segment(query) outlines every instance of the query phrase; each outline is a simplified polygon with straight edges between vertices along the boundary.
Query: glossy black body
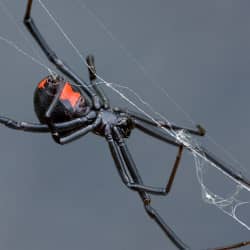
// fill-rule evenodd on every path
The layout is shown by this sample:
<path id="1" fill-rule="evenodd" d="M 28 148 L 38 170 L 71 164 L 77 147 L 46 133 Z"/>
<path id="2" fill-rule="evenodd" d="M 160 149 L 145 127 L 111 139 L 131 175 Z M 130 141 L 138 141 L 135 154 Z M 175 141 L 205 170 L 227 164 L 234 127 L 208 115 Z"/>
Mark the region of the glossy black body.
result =
<path id="1" fill-rule="evenodd" d="M 34 92 L 34 106 L 35 112 L 40 122 L 46 124 L 47 121 L 46 116 L 46 112 L 51 104 L 60 86 L 65 83 L 69 85 L 73 92 L 79 94 L 79 98 L 77 101 L 75 106 L 72 106 L 70 102 L 66 99 L 63 100 L 59 98 L 57 103 L 51 116 L 51 122 L 57 123 L 69 121 L 75 118 L 81 117 L 85 115 L 89 112 L 91 107 L 90 102 L 85 93 L 83 89 L 79 86 L 68 83 L 70 82 L 65 82 L 64 78 L 59 76 L 53 76 L 49 75 L 40 82 L 36 88 Z"/>
<path id="2" fill-rule="evenodd" d="M 28 0 L 26 11 L 24 18 L 24 23 L 31 34 L 46 55 L 49 61 L 53 63 L 61 73 L 67 76 L 72 82 L 66 96 L 62 94 L 65 88 L 68 83 L 60 76 L 46 76 L 47 82 L 42 82 L 36 87 L 34 95 L 34 108 L 40 123 L 20 122 L 4 117 L 0 117 L 0 122 L 9 128 L 31 132 L 40 133 L 50 133 L 57 144 L 66 144 L 82 137 L 90 132 L 98 135 L 104 137 L 108 145 L 116 167 L 123 183 L 129 188 L 137 192 L 143 203 L 146 213 L 153 219 L 166 235 L 178 249 L 190 249 L 177 235 L 168 225 L 159 214 L 151 205 L 151 194 L 162 195 L 166 195 L 170 192 L 181 158 L 183 150 L 185 146 L 175 139 L 169 136 L 162 128 L 173 131 L 184 130 L 191 134 L 201 136 L 205 136 L 205 131 L 199 124 L 196 130 L 184 128 L 161 121 L 154 122 L 146 116 L 126 109 L 112 108 L 107 97 L 99 85 L 94 84 L 97 76 L 94 61 L 94 57 L 90 55 L 86 58 L 89 74 L 89 82 L 84 81 L 64 62 L 58 58 L 54 51 L 48 45 L 35 24 L 31 16 L 32 0 Z M 154 187 L 145 185 L 127 146 L 126 141 L 134 128 L 141 130 L 144 133 L 178 148 L 176 159 L 172 167 L 172 171 L 165 187 Z M 221 170 L 234 179 L 246 186 L 250 187 L 250 181 L 235 170 L 220 161 L 205 149 L 196 148 L 196 151 L 205 154 L 208 159 L 216 164 Z M 244 246 L 250 245 L 249 241 L 215 249 L 219 250 L 232 249 Z M 78 98 L 71 98 L 70 93 Z"/>

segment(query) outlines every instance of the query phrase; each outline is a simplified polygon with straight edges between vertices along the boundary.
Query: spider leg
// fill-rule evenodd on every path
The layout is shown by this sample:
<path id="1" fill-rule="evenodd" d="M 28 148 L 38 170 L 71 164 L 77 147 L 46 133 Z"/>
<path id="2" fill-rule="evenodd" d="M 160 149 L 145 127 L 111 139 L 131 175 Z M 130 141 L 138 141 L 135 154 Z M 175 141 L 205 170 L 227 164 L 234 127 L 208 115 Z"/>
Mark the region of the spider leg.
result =
<path id="1" fill-rule="evenodd" d="M 207 159 L 215 164 L 218 168 L 238 182 L 242 184 L 247 187 L 250 187 L 250 180 L 247 178 L 238 170 L 229 165 L 218 159 L 211 153 L 206 149 L 203 147 L 198 147 L 200 148 L 196 148 L 196 151 L 200 153 L 202 155 Z M 134 126 L 143 132 L 151 136 L 163 141 L 172 145 L 178 146 L 182 145 L 181 144 L 173 140 L 169 135 L 165 133 L 159 128 L 157 128 L 149 124 L 143 122 L 136 119 L 133 119 Z M 191 149 L 186 148 L 189 150 Z"/>
<path id="2" fill-rule="evenodd" d="M 157 193 L 157 188 L 148 187 L 144 185 L 135 164 L 131 155 L 126 145 L 124 140 L 120 134 L 117 128 L 113 128 L 114 133 L 117 138 L 118 148 L 113 139 L 112 134 L 107 137 L 112 155 L 121 177 L 126 186 L 133 189 L 136 187 L 136 191 L 140 194 L 144 191 L 145 193 L 153 191 L 153 193 Z M 150 217 L 154 219 L 157 223 L 171 240 L 179 249 L 189 249 L 168 226 L 153 207 L 150 204 L 150 197 L 146 204 L 144 199 L 144 206 L 146 210 Z M 222 247 L 215 248 L 209 250 L 227 250 L 239 248 L 250 245 L 250 241 L 246 241 L 235 244 Z M 133 183 L 126 172 L 126 168 L 123 163 L 125 162 L 131 176 L 137 177 L 133 179 Z M 171 176 L 174 171 L 173 169 Z M 181 147 L 179 153 L 182 149 Z"/>
<path id="3" fill-rule="evenodd" d="M 191 134 L 199 136 L 204 136 L 206 132 L 206 131 L 200 124 L 196 125 L 197 129 L 198 130 L 195 130 L 178 126 L 173 124 L 170 124 L 164 121 L 157 121 L 157 123 L 153 121 L 146 116 L 142 114 L 138 113 L 134 111 L 128 110 L 116 109 L 118 110 L 125 113 L 138 120 L 150 125 L 157 127 L 161 126 L 162 127 L 167 129 L 176 131 L 177 130 L 184 130 Z"/>
<path id="4" fill-rule="evenodd" d="M 6 117 L 0 116 L 0 124 L 2 124 L 9 128 L 17 130 L 19 130 L 27 132 L 42 133 L 46 133 L 51 132 L 47 124 L 35 123 L 28 122 L 22 121 L 17 121 Z M 53 124 L 56 129 L 60 132 L 64 132 L 70 129 L 74 129 L 88 125 L 96 118 L 96 111 L 95 113 L 94 111 L 89 113 L 85 116 L 71 120 L 66 122 L 58 123 Z"/>
<path id="5" fill-rule="evenodd" d="M 110 107 L 110 104 L 108 99 L 101 87 L 96 84 L 96 69 L 94 60 L 94 56 L 92 55 L 88 55 L 86 58 L 86 62 L 88 66 L 89 78 L 91 84 L 94 89 L 101 99 L 103 103 L 104 108 L 107 109 Z"/>
<path id="6" fill-rule="evenodd" d="M 124 184 L 128 187 L 129 187 L 129 185 L 133 183 L 133 181 L 130 176 L 126 167 L 123 161 L 120 151 L 113 138 L 110 128 L 109 128 L 107 129 L 106 130 L 105 137 L 109 145 L 110 151 L 116 166 L 119 174 Z M 145 199 L 150 199 L 150 197 L 145 197 Z"/>
<path id="7" fill-rule="evenodd" d="M 51 117 L 58 102 L 66 83 L 64 82 L 60 82 L 60 83 L 57 87 L 58 90 L 57 91 L 52 101 L 45 114 L 45 119 L 54 140 L 59 143 L 60 139 L 59 131 L 57 129 L 52 121 Z"/>
<path id="8" fill-rule="evenodd" d="M 137 183 L 143 186 L 143 182 L 132 158 L 122 137 L 119 133 L 119 131 L 114 128 L 113 131 L 115 133 L 115 139 L 114 139 L 110 128 L 106 128 L 106 138 L 109 144 L 110 150 L 118 170 L 121 177 L 124 183 L 130 188 L 127 184 L 131 181 L 129 177 L 126 173 L 124 163 L 124 161 L 128 169 L 130 175 L 134 183 Z M 191 249 L 187 245 L 183 243 L 175 233 L 166 223 L 163 219 L 154 208 L 150 205 L 151 199 L 147 192 L 143 190 L 136 190 L 139 194 L 143 202 L 144 206 L 147 213 L 159 226 L 163 230 L 166 235 L 178 249 L 183 250 Z M 119 140 L 116 136 L 119 135 Z M 118 145 L 117 147 L 116 142 Z"/>
<path id="9" fill-rule="evenodd" d="M 205 148 L 201 146 L 196 148 L 195 147 L 195 151 L 199 153 L 205 157 L 207 159 L 212 162 L 222 171 L 228 175 L 233 179 L 239 183 L 249 188 L 250 186 L 250 180 L 245 176 L 240 171 L 219 159 L 210 152 Z M 132 119 L 134 126 L 143 132 L 151 136 L 168 143 L 177 146 L 181 146 L 178 142 L 173 140 L 169 135 L 165 133 L 159 128 L 157 128 L 149 124 L 136 119 Z M 190 150 L 189 148 L 186 149 Z"/>
<path id="10" fill-rule="evenodd" d="M 28 131 L 26 132 L 43 133 L 50 132 L 48 127 L 46 124 L 32 123 L 25 122 L 21 121 L 16 121 L 12 119 L 5 117 L 0 116 L 0 124 L 2 124 L 9 128 L 17 130 Z"/>
<path id="11" fill-rule="evenodd" d="M 163 188 L 157 187 L 147 186 L 134 183 L 132 183 L 130 184 L 130 188 L 137 190 L 143 190 L 150 193 L 160 195 L 165 195 L 169 194 L 178 168 L 181 157 L 182 151 L 183 151 L 183 147 L 182 144 L 179 148 L 178 154 L 177 154 L 175 162 L 172 168 L 172 170 L 168 181 L 166 185 L 167 186 Z"/>
<path id="12" fill-rule="evenodd" d="M 94 130 L 101 122 L 101 119 L 102 118 L 98 117 L 97 118 L 93 123 L 70 134 L 65 136 L 59 136 L 61 135 L 55 136 L 53 137 L 56 142 L 62 145 L 73 141 L 81 137 Z"/>
<path id="13" fill-rule="evenodd" d="M 244 186 L 248 188 L 250 188 L 250 180 L 240 171 L 236 168 L 224 162 L 220 159 L 219 159 L 205 148 L 201 146 L 198 148 L 196 148 L 196 151 L 200 153 L 202 155 L 207 159 L 212 162 L 221 170 L 237 182 Z"/>
<path id="14" fill-rule="evenodd" d="M 201 152 L 206 158 L 210 160 L 226 173 L 235 179 L 243 183 L 247 186 L 250 186 L 250 181 L 243 176 L 242 174 L 235 170 L 231 167 L 227 166 L 227 164 L 222 163 L 222 161 L 217 159 L 216 157 L 209 152 L 205 148 L 201 147 L 202 148 L 197 148 L 197 151 Z M 165 134 L 160 130 L 154 127 L 149 123 L 147 123 L 141 120 L 133 119 L 136 128 L 140 129 L 143 132 L 149 135 L 173 145 L 180 145 L 171 139 Z M 214 250 L 227 250 L 239 248 L 246 246 L 246 245 L 250 245 L 250 241 L 246 242 L 242 242 L 228 246 L 221 247 L 217 248 L 212 249 Z M 135 187 L 146 191 L 148 187 L 133 184 Z M 173 182 L 174 176 L 176 171 L 174 166 L 171 174 L 172 178 L 172 182 Z M 169 187 L 171 188 L 172 183 L 170 182 Z M 150 187 L 147 192 L 150 192 Z M 179 152 L 176 159 L 178 158 Z M 157 191 L 157 189 L 155 190 L 152 191 Z M 180 149 L 179 147 L 179 151 L 180 153 Z"/>
<path id="15" fill-rule="evenodd" d="M 100 109 L 100 101 L 99 97 L 91 85 L 90 85 L 79 77 L 76 73 L 73 72 L 71 68 L 64 63 L 61 59 L 59 59 L 55 53 L 49 46 L 37 27 L 31 16 L 31 12 L 33 0 L 28 0 L 27 5 L 26 12 L 24 18 L 24 23 L 28 30 L 36 41 L 49 60 L 50 61 L 64 74 L 67 76 L 84 89 L 88 96 L 92 99 L 94 106 L 96 109 Z"/>
<path id="16" fill-rule="evenodd" d="M 167 183 L 165 187 L 154 187 L 142 184 L 138 181 L 138 180 L 132 183 L 133 182 L 128 182 L 126 185 L 130 188 L 139 191 L 145 191 L 149 193 L 160 195 L 167 195 L 170 191 L 174 181 L 181 158 L 184 146 L 183 145 L 179 145 L 179 149 L 169 178 Z M 133 173 L 134 171 L 134 176 L 139 176 L 139 174 L 135 166 L 135 163 L 133 163 L 133 160 L 129 153 L 126 145 L 123 138 L 116 127 L 113 128 L 116 137 L 119 143 L 119 148 L 121 149 L 123 156 L 124 157 L 130 173 L 132 172 Z"/>
<path id="17" fill-rule="evenodd" d="M 210 250 L 226 250 L 235 249 L 247 246 L 248 245 L 250 245 L 250 241 L 246 242 L 242 242 L 228 246 L 221 247 L 212 249 L 207 249 Z"/>
<path id="18" fill-rule="evenodd" d="M 118 149 L 113 137 L 111 128 L 108 126 L 106 127 L 105 136 L 107 141 L 109 145 L 110 149 L 112 155 L 116 165 L 119 173 L 125 185 L 130 188 L 130 185 L 136 182 L 142 184 L 142 180 L 136 168 L 131 169 L 133 170 L 128 170 L 125 166 L 123 162 L 123 157 L 120 152 L 120 148 Z M 150 202 L 150 196 L 143 190 L 139 191 L 138 189 L 138 193 L 139 193 L 141 198 L 144 203 L 148 203 L 149 200 Z"/>
<path id="19" fill-rule="evenodd" d="M 169 144 L 175 146 L 179 146 L 182 145 L 171 137 L 171 136 L 164 132 L 163 131 L 162 129 L 158 128 L 146 123 L 140 121 L 136 119 L 133 119 L 132 121 L 135 127 L 144 133 Z"/>

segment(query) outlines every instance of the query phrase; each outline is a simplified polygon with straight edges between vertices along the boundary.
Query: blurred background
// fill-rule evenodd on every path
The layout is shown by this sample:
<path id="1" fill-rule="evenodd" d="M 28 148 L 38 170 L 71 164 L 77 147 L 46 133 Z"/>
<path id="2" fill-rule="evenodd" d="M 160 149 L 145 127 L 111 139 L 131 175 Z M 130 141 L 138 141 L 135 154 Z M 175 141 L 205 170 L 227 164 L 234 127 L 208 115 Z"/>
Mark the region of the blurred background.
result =
<path id="1" fill-rule="evenodd" d="M 144 100 L 171 122 L 188 127 L 200 122 L 207 130 L 208 137 L 223 146 L 219 148 L 206 138 L 199 141 L 220 158 L 249 174 L 249 98 L 250 28 L 249 2 L 228 0 L 214 1 L 150 1 L 94 0 L 54 1 L 42 0 L 81 53 L 84 59 L 89 53 L 94 54 L 98 74 L 107 81 L 131 88 Z M 137 193 L 128 190 L 122 183 L 117 173 L 107 145 L 104 139 L 90 134 L 73 143 L 63 146 L 55 144 L 50 135 L 25 133 L 8 129 L 2 126 L 0 130 L 0 155 L 1 159 L 0 178 L 0 249 L 11 250 L 67 250 L 93 249 L 146 250 L 176 249 L 154 222 L 146 215 Z M 193 249 L 201 249 L 250 240 L 249 231 L 219 209 L 203 201 L 192 155 L 185 151 L 171 194 L 166 197 L 153 197 L 153 205 L 181 239 Z M 47 70 L 26 57 L 1 39 L 0 44 L 1 65 L 0 70 L 1 79 L 0 96 L 1 115 L 24 121 L 37 121 L 33 108 L 33 93 L 37 83 L 48 74 Z M 177 149 L 134 130 L 128 144 L 144 180 L 149 185 L 164 186 L 177 153 Z M 26 5 L 26 0 L 12 1 L 0 0 L 0 36 L 12 41 L 26 52 L 54 69 L 41 52 L 22 23 Z M 86 67 L 39 3 L 34 1 L 32 15 L 38 27 L 52 48 L 84 79 L 88 78 Z M 236 185 L 212 167 L 207 166 L 204 178 L 206 185 L 216 194 L 227 197 L 234 192 Z M 110 89 L 104 86 L 105 91 L 114 106 L 136 109 Z M 152 116 L 158 116 L 147 106 L 143 105 L 129 89 L 118 88 L 133 102 Z M 238 208 L 236 215 L 250 225 L 249 204 Z M 245 201 L 250 200 L 250 194 L 243 191 L 237 199 Z M 230 152 L 234 159 L 225 154 L 224 149 Z"/>

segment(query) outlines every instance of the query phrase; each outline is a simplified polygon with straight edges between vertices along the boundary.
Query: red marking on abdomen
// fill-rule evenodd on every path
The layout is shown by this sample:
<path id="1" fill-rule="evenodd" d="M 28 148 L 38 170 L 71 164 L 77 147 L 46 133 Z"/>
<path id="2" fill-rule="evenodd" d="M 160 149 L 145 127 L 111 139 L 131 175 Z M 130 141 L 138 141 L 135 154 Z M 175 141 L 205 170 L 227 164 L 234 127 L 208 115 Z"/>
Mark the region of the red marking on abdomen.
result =
<path id="1" fill-rule="evenodd" d="M 38 88 L 41 89 L 43 89 L 44 88 L 46 83 L 47 83 L 47 78 L 44 79 L 38 84 Z"/>
<path id="2" fill-rule="evenodd" d="M 70 83 L 67 82 L 64 87 L 60 96 L 60 100 L 65 100 L 69 101 L 69 102 L 73 108 L 74 108 L 81 95 L 80 94 L 79 92 L 75 92 L 72 88 L 70 84 Z"/>

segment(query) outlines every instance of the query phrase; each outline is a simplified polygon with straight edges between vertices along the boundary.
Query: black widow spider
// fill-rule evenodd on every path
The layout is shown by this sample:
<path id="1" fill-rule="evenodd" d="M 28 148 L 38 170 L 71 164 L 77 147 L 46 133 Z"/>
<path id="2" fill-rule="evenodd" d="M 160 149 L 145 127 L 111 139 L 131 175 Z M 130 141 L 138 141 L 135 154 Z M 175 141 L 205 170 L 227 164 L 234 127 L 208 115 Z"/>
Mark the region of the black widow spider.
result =
<path id="1" fill-rule="evenodd" d="M 93 55 L 87 56 L 86 61 L 88 66 L 90 83 L 88 83 L 83 80 L 76 74 L 61 60 L 57 56 L 51 49 L 41 34 L 30 15 L 32 7 L 33 0 L 28 0 L 26 11 L 24 18 L 24 23 L 49 60 L 65 75 L 76 84 L 72 84 L 66 81 L 60 76 L 50 75 L 39 82 L 34 94 L 34 101 L 35 111 L 40 123 L 36 123 L 18 122 L 5 117 L 0 117 L 0 122 L 10 128 L 25 131 L 42 133 L 47 132 L 51 133 L 54 140 L 60 144 L 65 144 L 73 141 L 91 132 L 105 138 L 108 143 L 111 153 L 119 174 L 124 184 L 129 188 L 138 192 L 147 213 L 160 227 L 166 235 L 178 249 L 190 249 L 173 231 L 165 222 L 158 213 L 151 205 L 151 201 L 149 193 L 160 195 L 166 195 L 170 192 L 179 164 L 183 150 L 185 146 L 171 138 L 159 128 L 159 124 L 166 129 L 179 130 L 184 130 L 193 135 L 201 136 L 205 136 L 205 130 L 198 124 L 196 130 L 189 129 L 173 125 L 171 127 L 167 123 L 160 121 L 158 125 L 145 116 L 129 110 L 110 107 L 109 100 L 104 94 L 101 88 L 95 84 L 96 78 L 96 73 Z M 126 144 L 125 140 L 134 128 L 136 128 L 149 135 L 179 148 L 168 182 L 166 186 L 162 188 L 148 186 L 144 184 Z M 228 169 L 206 152 L 207 157 L 216 163 L 229 174 L 237 179 L 242 178 Z M 225 247 L 215 248 L 218 250 L 232 249 L 248 245 L 250 242 L 242 242 L 237 244 Z"/>

